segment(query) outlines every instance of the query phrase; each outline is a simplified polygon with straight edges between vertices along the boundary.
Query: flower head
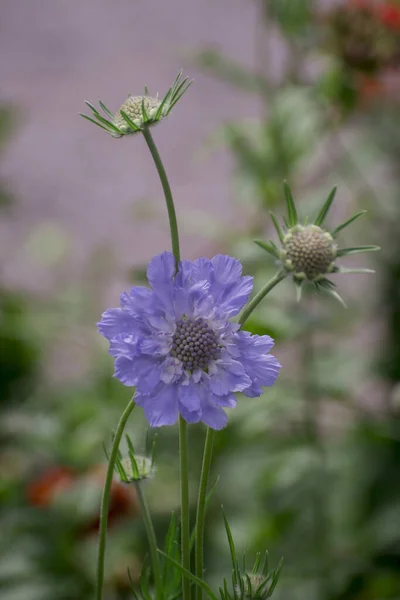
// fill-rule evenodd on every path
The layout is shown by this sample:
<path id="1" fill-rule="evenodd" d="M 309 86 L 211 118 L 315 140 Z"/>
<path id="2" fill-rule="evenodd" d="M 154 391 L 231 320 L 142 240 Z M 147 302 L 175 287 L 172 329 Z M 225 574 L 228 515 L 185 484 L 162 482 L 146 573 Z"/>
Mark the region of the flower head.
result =
<path id="1" fill-rule="evenodd" d="M 304 281 L 312 282 L 318 289 L 323 289 L 332 295 L 344 305 L 343 301 L 334 289 L 336 285 L 326 277 L 334 273 L 372 273 L 371 269 L 347 269 L 336 264 L 336 258 L 356 253 L 379 250 L 378 246 L 373 245 L 348 248 L 339 248 L 336 242 L 336 238 L 339 232 L 366 212 L 360 212 L 330 232 L 322 228 L 326 216 L 333 202 L 336 192 L 335 186 L 315 219 L 313 224 L 309 224 L 307 218 L 304 224 L 299 224 L 297 212 L 290 188 L 285 181 L 284 188 L 288 212 L 288 217 L 285 223 L 285 227 L 281 228 L 276 218 L 271 214 L 276 229 L 282 246 L 280 250 L 273 241 L 266 243 L 257 239 L 256 243 L 279 261 L 282 270 L 293 276 L 299 300 L 301 295 L 301 286 Z"/>
<path id="2" fill-rule="evenodd" d="M 135 96 L 129 95 L 127 99 L 122 105 L 115 115 L 110 111 L 102 101 L 99 101 L 99 105 L 105 116 L 104 116 L 90 103 L 86 101 L 86 104 L 92 112 L 92 116 L 90 117 L 81 113 L 81 116 L 98 126 L 104 130 L 113 137 L 119 138 L 125 135 L 131 135 L 142 131 L 145 126 L 149 127 L 157 123 L 162 119 L 169 115 L 175 105 L 188 89 L 192 82 L 186 77 L 182 79 L 182 71 L 180 71 L 172 86 L 168 90 L 163 99 L 149 96 L 147 88 L 145 88 L 145 94 L 141 96 Z"/>
<path id="3" fill-rule="evenodd" d="M 126 438 L 128 446 L 128 456 L 124 458 L 120 452 L 118 452 L 115 467 L 120 479 L 124 483 L 130 483 L 147 479 L 152 478 L 155 472 L 154 463 L 154 457 L 155 443 L 153 442 L 151 457 L 136 454 L 131 440 L 128 434 Z"/>
<path id="4" fill-rule="evenodd" d="M 280 363 L 269 353 L 274 341 L 268 336 L 251 335 L 229 319 L 239 313 L 248 298 L 253 286 L 252 277 L 243 276 L 240 262 L 228 256 L 219 255 L 211 259 L 201 258 L 194 261 L 180 261 L 176 275 L 175 259 L 171 253 L 165 252 L 150 261 L 146 274 L 152 289 L 136 287 L 121 295 L 121 308 L 106 310 L 97 328 L 110 342 L 110 353 L 115 359 L 115 376 L 127 386 L 136 386 L 135 402 L 143 408 L 151 427 L 175 424 L 179 414 L 189 423 L 203 422 L 214 429 L 221 429 L 228 422 L 224 407 L 234 407 L 236 403 L 234 392 L 241 392 L 249 397 L 261 396 L 263 386 L 271 386 L 279 375 Z"/>
<path id="5" fill-rule="evenodd" d="M 161 101 L 157 98 L 153 98 L 148 96 L 132 96 L 130 95 L 117 112 L 113 120 L 114 125 L 119 129 L 121 133 L 134 133 L 138 130 L 133 130 L 126 120 L 126 116 L 139 130 L 146 124 L 151 124 L 157 121 L 157 115 L 161 105 Z M 159 117 L 163 118 L 166 114 L 167 107 L 164 105 L 161 110 Z"/>

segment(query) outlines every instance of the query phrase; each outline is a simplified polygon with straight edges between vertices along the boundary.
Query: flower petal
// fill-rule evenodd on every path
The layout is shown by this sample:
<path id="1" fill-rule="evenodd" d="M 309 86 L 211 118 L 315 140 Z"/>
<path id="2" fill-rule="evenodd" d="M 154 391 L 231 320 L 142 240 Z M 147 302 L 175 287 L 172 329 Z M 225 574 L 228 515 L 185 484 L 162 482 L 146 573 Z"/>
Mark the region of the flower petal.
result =
<path id="1" fill-rule="evenodd" d="M 138 355 L 138 348 L 140 344 L 140 339 L 134 336 L 121 334 L 111 339 L 109 349 L 109 354 L 115 358 L 117 358 L 120 356 L 125 356 L 131 359 Z"/>
<path id="2" fill-rule="evenodd" d="M 211 260 L 214 270 L 214 282 L 212 288 L 212 293 L 219 308 L 221 313 L 225 313 L 228 317 L 238 314 L 246 302 L 253 288 L 253 278 L 249 276 L 242 276 L 242 266 L 240 262 L 229 256 L 223 255 L 217 255 Z"/>
<path id="3" fill-rule="evenodd" d="M 215 406 L 212 406 L 209 402 L 202 408 L 202 421 L 211 428 L 215 430 L 219 430 L 225 427 L 227 423 L 228 419 L 227 415 L 223 409 Z"/>
<path id="4" fill-rule="evenodd" d="M 173 385 L 168 385 L 160 384 L 152 395 L 144 395 L 137 392 L 135 396 L 135 400 L 139 406 L 143 406 L 145 415 L 149 423 L 150 427 L 156 427 L 167 426 L 175 424 L 178 418 L 178 399 L 177 386 Z"/>
<path id="5" fill-rule="evenodd" d="M 133 366 L 137 375 L 137 381 L 136 385 L 138 390 L 142 393 L 150 394 L 160 382 L 161 373 L 162 367 L 159 359 L 144 355 L 136 357 L 133 361 Z"/>
<path id="6" fill-rule="evenodd" d="M 172 313 L 173 309 L 173 298 L 174 278 L 176 269 L 175 266 L 175 259 L 172 253 L 168 252 L 165 252 L 151 259 L 147 269 L 147 278 L 151 286 L 162 303 L 167 312 Z"/>
<path id="7" fill-rule="evenodd" d="M 133 360 L 130 359 L 125 356 L 119 356 L 115 361 L 115 365 L 114 376 L 122 383 L 127 386 L 135 386 L 137 382 L 138 378 L 136 369 L 135 369 Z"/>
<path id="8" fill-rule="evenodd" d="M 144 312 L 147 314 L 160 314 L 160 307 L 157 301 L 157 297 L 153 290 L 142 286 L 131 287 L 130 292 L 123 292 L 120 297 L 121 308 L 125 309 L 133 315 L 141 314 Z"/>
<path id="9" fill-rule="evenodd" d="M 187 385 L 180 385 L 178 389 L 178 397 L 181 407 L 185 407 L 186 411 L 193 412 L 201 412 L 201 407 L 202 399 L 204 396 L 204 387 L 200 384 L 196 384 L 189 380 Z"/>
<path id="10" fill-rule="evenodd" d="M 101 321 L 97 325 L 98 331 L 105 337 L 110 340 L 114 337 L 120 334 L 131 335 L 139 332 L 139 328 L 134 318 L 126 311 L 120 308 L 113 308 L 106 311 L 102 314 Z"/>
<path id="11" fill-rule="evenodd" d="M 215 361 L 211 366 L 210 364 L 209 374 L 210 372 L 210 378 L 209 383 L 211 391 L 218 396 L 226 396 L 228 393 L 241 391 L 251 385 L 251 379 L 246 373 L 242 364 L 238 361 L 226 358 Z"/>

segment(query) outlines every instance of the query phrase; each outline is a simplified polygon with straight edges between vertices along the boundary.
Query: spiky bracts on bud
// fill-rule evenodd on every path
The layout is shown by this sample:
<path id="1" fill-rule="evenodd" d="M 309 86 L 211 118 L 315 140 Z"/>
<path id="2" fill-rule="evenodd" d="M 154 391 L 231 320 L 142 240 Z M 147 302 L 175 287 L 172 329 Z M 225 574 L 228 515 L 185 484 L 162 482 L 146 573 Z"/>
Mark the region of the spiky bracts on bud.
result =
<path id="1" fill-rule="evenodd" d="M 85 102 L 92 112 L 92 116 L 90 116 L 80 113 L 82 117 L 104 130 L 110 135 L 115 138 L 119 138 L 125 135 L 131 135 L 140 132 L 146 127 L 152 126 L 170 114 L 171 111 L 188 89 L 192 82 L 186 77 L 182 79 L 182 71 L 180 71 L 173 84 L 162 99 L 150 96 L 146 86 L 144 95 L 140 96 L 135 96 L 129 95 L 116 114 L 113 114 L 102 101 L 99 101 L 99 105 L 105 117 L 89 102 Z"/>
<path id="2" fill-rule="evenodd" d="M 146 96 L 128 96 L 127 100 L 123 103 L 113 120 L 114 125 L 120 130 L 121 134 L 136 133 L 145 125 L 152 125 L 166 115 L 166 106 L 163 107 L 159 119 L 155 119 L 161 103 L 159 99 Z M 128 123 L 126 117 L 135 125 L 136 129 L 133 129 Z"/>
<path id="3" fill-rule="evenodd" d="M 136 454 L 130 437 L 126 434 L 126 439 L 128 447 L 128 456 L 124 458 L 119 450 L 115 466 L 115 470 L 118 474 L 121 482 L 128 484 L 153 477 L 155 469 L 154 468 L 154 459 L 155 441 L 154 439 L 151 451 L 151 456 L 149 457 Z"/>
<path id="4" fill-rule="evenodd" d="M 331 231 L 323 230 L 322 225 L 336 195 L 336 187 L 332 190 L 315 219 L 313 224 L 308 224 L 308 217 L 303 224 L 299 224 L 296 208 L 290 188 L 285 181 L 284 188 L 288 214 L 284 227 L 280 226 L 276 218 L 271 214 L 281 245 L 280 249 L 273 241 L 265 242 L 257 240 L 254 242 L 279 261 L 282 274 L 293 275 L 298 301 L 301 296 L 302 282 L 307 281 L 313 283 L 318 291 L 322 290 L 328 293 L 344 304 L 342 300 L 335 290 L 335 284 L 326 277 L 333 273 L 374 273 L 369 269 L 347 269 L 336 265 L 336 259 L 349 254 L 379 250 L 380 248 L 374 245 L 349 248 L 339 248 L 335 240 L 340 231 L 363 215 L 366 211 L 358 213 Z"/>
<path id="5" fill-rule="evenodd" d="M 282 558 L 276 569 L 270 571 L 269 564 L 269 555 L 267 550 L 261 558 L 261 553 L 257 553 L 256 558 L 251 571 L 247 571 L 246 566 L 246 558 L 244 554 L 243 559 L 242 570 L 237 559 L 236 550 L 231 530 L 225 513 L 223 511 L 223 516 L 229 545 L 232 563 L 232 575 L 233 595 L 229 590 L 227 580 L 224 578 L 224 584 L 219 589 L 222 600 L 265 600 L 272 596 L 278 582 L 282 566 Z"/>

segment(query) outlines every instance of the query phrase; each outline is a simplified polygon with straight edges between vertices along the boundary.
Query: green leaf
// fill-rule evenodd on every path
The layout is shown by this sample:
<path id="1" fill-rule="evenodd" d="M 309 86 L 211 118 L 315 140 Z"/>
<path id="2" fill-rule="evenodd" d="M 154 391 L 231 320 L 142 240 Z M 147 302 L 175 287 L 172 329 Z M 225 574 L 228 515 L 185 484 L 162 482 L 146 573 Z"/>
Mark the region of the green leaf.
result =
<path id="1" fill-rule="evenodd" d="M 361 216 L 365 214 L 368 211 L 364 210 L 363 210 L 352 217 L 334 229 L 331 233 L 332 237 L 336 237 L 341 230 L 342 230 L 353 222 Z"/>
<path id="2" fill-rule="evenodd" d="M 91 109 L 94 115 L 98 115 L 100 114 L 96 108 L 90 102 L 85 100 L 85 104 Z"/>
<path id="3" fill-rule="evenodd" d="M 298 281 L 295 277 L 293 280 L 294 280 L 296 294 L 296 298 L 297 302 L 300 302 L 301 300 L 303 287 L 302 286 L 303 282 L 302 281 Z"/>
<path id="4" fill-rule="evenodd" d="M 122 117 L 128 125 L 133 132 L 135 132 L 140 131 L 140 127 L 137 126 L 130 118 L 125 112 L 126 111 L 121 110 L 120 113 Z"/>
<path id="5" fill-rule="evenodd" d="M 317 289 L 322 290 L 327 294 L 334 298 L 337 301 L 343 306 L 341 307 L 347 308 L 346 304 L 339 294 L 333 289 L 334 283 L 328 280 L 323 280 L 321 281 L 316 283 L 316 285 Z"/>
<path id="6" fill-rule="evenodd" d="M 319 213 L 314 222 L 315 225 L 320 226 L 322 225 L 325 218 L 332 204 L 336 194 L 337 188 L 337 186 L 335 186 L 330 193 L 326 201 L 322 207 L 320 212 Z"/>
<path id="7" fill-rule="evenodd" d="M 164 547 L 166 555 L 173 558 L 179 555 L 177 543 L 178 530 L 177 521 L 175 514 L 176 513 L 172 513 L 165 541 Z M 164 560 L 162 576 L 163 587 L 166 587 L 168 578 L 168 562 Z"/>
<path id="8" fill-rule="evenodd" d="M 162 116 L 163 111 L 164 107 L 169 100 L 170 100 L 172 93 L 172 88 L 169 88 L 169 89 L 162 100 L 155 116 L 155 120 L 159 120 Z"/>
<path id="9" fill-rule="evenodd" d="M 273 577 L 271 586 L 268 592 L 268 597 L 271 597 L 273 593 L 278 582 L 283 564 L 283 559 L 282 557 L 275 572 Z"/>
<path id="10" fill-rule="evenodd" d="M 256 574 L 258 570 L 260 564 L 261 558 L 261 553 L 259 552 L 257 552 L 255 562 L 252 569 L 252 574 Z"/>
<path id="11" fill-rule="evenodd" d="M 264 559 L 262 569 L 262 571 L 261 571 L 264 576 L 267 576 L 269 569 L 269 554 L 268 550 L 266 550 L 264 555 Z"/>
<path id="12" fill-rule="evenodd" d="M 99 100 L 99 104 L 107 116 L 111 119 L 115 118 L 114 117 L 113 113 L 109 110 L 101 100 Z"/>
<path id="13" fill-rule="evenodd" d="M 334 272 L 344 274 L 374 274 L 376 270 L 365 268 L 348 268 L 340 266 L 334 270 Z"/>
<path id="14" fill-rule="evenodd" d="M 195 583 L 203 589 L 207 594 L 211 600 L 218 600 L 212 591 L 209 585 L 205 582 L 192 573 L 184 567 L 177 561 L 163 552 L 162 550 L 158 549 L 158 552 L 162 555 L 172 564 L 184 575 Z"/>
<path id="15" fill-rule="evenodd" d="M 219 474 L 206 496 L 205 503 L 205 508 L 207 508 L 215 489 L 219 481 L 220 477 Z M 191 550 L 194 546 L 196 533 L 196 528 L 194 527 L 190 537 L 190 548 Z"/>
<path id="16" fill-rule="evenodd" d="M 143 577 L 141 574 L 140 581 L 140 589 L 143 596 L 145 600 L 153 600 L 150 591 L 149 578 L 150 572 L 148 568 L 146 568 L 143 572 Z"/>
<path id="17" fill-rule="evenodd" d="M 104 125 L 118 134 L 121 135 L 121 133 L 119 129 L 111 122 L 108 120 L 104 118 L 98 113 L 96 112 L 94 116 L 100 123 L 104 124 Z"/>
<path id="18" fill-rule="evenodd" d="M 171 103 L 168 110 L 168 114 L 170 113 L 172 109 L 187 91 L 192 84 L 194 80 L 190 80 L 184 88 L 180 93 L 177 91 L 171 100 Z M 179 90 L 181 89 L 180 87 Z"/>
<path id="19" fill-rule="evenodd" d="M 240 574 L 238 564 L 235 547 L 232 534 L 230 528 L 227 518 L 224 511 L 223 507 L 221 507 L 223 515 L 226 532 L 230 549 L 231 556 L 234 574 L 235 579 L 234 586 L 240 584 Z"/>
<path id="20" fill-rule="evenodd" d="M 280 255 L 279 250 L 270 243 L 267 243 L 260 240 L 254 240 L 254 243 L 274 257 L 279 259 Z"/>
<path id="21" fill-rule="evenodd" d="M 276 230 L 281 243 L 283 244 L 284 238 L 284 236 L 279 224 L 276 218 L 272 212 L 269 212 L 270 215 Z"/>
<path id="22" fill-rule="evenodd" d="M 295 226 L 298 222 L 297 212 L 291 191 L 289 186 L 285 180 L 284 182 L 284 190 L 285 196 L 288 212 L 288 224 L 289 228 Z"/>
<path id="23" fill-rule="evenodd" d="M 142 109 L 142 119 L 144 123 L 146 123 L 151 120 L 150 119 L 145 106 L 145 97 L 142 97 L 141 107 Z"/>
<path id="24" fill-rule="evenodd" d="M 101 124 L 90 117 L 82 113 L 79 113 L 79 115 L 92 123 L 96 125 L 110 134 L 111 133 L 109 129 L 102 125 Z"/>
<path id="25" fill-rule="evenodd" d="M 338 257 L 345 256 L 353 254 L 365 252 L 369 252 L 381 250 L 380 246 L 374 245 L 366 245 L 362 246 L 354 247 L 338 249 L 337 254 Z"/>

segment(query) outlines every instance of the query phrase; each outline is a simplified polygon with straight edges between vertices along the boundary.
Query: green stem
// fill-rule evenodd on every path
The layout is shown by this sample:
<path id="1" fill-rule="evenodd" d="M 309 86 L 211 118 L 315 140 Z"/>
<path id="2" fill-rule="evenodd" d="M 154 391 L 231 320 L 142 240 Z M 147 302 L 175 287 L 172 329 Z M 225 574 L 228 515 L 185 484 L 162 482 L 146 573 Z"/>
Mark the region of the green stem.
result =
<path id="1" fill-rule="evenodd" d="M 115 464 L 118 453 L 120 443 L 123 432 L 128 419 L 135 406 L 135 402 L 132 398 L 125 409 L 117 426 L 108 463 L 107 473 L 102 496 L 100 512 L 100 524 L 97 567 L 96 592 L 96 600 L 102 600 L 103 595 L 104 573 L 104 569 L 107 529 L 108 517 L 110 494 L 112 483 Z"/>
<path id="2" fill-rule="evenodd" d="M 180 416 L 179 423 L 180 483 L 181 499 L 181 564 L 186 570 L 190 571 L 190 531 L 189 508 L 188 454 L 187 445 L 187 422 Z M 180 253 L 179 238 L 175 208 L 171 190 L 165 169 L 158 151 L 150 132 L 149 128 L 145 126 L 142 131 L 144 137 L 154 161 L 163 189 L 168 213 L 172 248 L 173 253 L 177 267 L 180 260 Z M 190 600 L 191 596 L 191 587 L 190 580 L 184 576 L 182 578 L 182 600 Z"/>
<path id="3" fill-rule="evenodd" d="M 149 543 L 156 589 L 156 599 L 162 599 L 162 584 L 159 561 L 157 541 L 148 505 L 142 489 L 141 481 L 135 481 L 135 486 L 140 504 L 142 517 L 144 522 Z"/>
<path id="4" fill-rule="evenodd" d="M 149 128 L 145 126 L 142 131 L 144 137 L 154 161 L 163 189 L 165 197 L 169 220 L 171 238 L 172 250 L 177 265 L 180 260 L 180 252 L 179 239 L 176 215 L 172 194 L 167 175 L 157 148 L 150 132 Z"/>
<path id="5" fill-rule="evenodd" d="M 195 551 L 195 557 L 196 575 L 199 579 L 203 579 L 204 563 L 204 536 L 205 514 L 207 489 L 210 469 L 215 432 L 212 428 L 207 428 L 207 432 L 204 449 L 202 467 L 200 480 L 198 500 L 196 520 Z M 196 600 L 202 600 L 202 587 L 196 586 Z"/>
<path id="6" fill-rule="evenodd" d="M 287 274 L 283 271 L 278 271 L 267 283 L 256 295 L 249 303 L 245 308 L 242 313 L 238 321 L 239 325 L 243 325 L 247 320 L 251 314 L 258 305 L 271 290 L 281 281 L 285 278 Z"/>
<path id="7" fill-rule="evenodd" d="M 190 531 L 189 508 L 189 493 L 188 470 L 187 435 L 187 423 L 180 415 L 179 422 L 179 443 L 180 465 L 181 502 L 181 564 L 186 570 L 190 571 Z M 190 600 L 191 596 L 191 585 L 190 581 L 187 577 L 183 576 L 182 581 L 182 600 Z"/>

